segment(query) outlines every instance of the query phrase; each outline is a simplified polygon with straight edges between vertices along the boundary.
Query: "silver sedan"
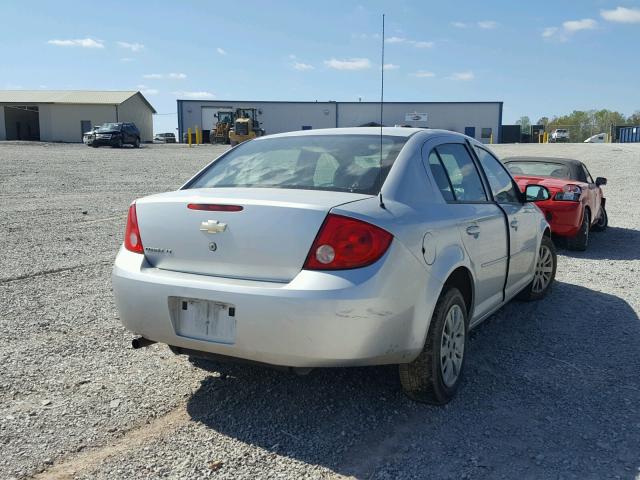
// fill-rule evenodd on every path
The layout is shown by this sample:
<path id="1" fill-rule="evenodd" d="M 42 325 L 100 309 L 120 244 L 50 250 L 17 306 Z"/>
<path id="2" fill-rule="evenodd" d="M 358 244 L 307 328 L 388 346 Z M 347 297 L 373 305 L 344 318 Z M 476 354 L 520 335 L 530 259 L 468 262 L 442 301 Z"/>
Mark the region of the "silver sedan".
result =
<path id="1" fill-rule="evenodd" d="M 414 399 L 443 405 L 452 398 L 461 382 L 469 331 L 517 295 L 524 300 L 543 298 L 555 280 L 556 256 L 547 222 L 533 201 L 549 198 L 546 188 L 530 184 L 523 194 L 510 175 L 487 147 L 464 135 L 446 131 L 404 128 L 353 128 L 296 132 L 263 137 L 242 144 L 213 161 L 177 191 L 140 198 L 130 206 L 124 243 L 116 259 L 111 280 L 122 324 L 137 335 L 134 347 L 156 342 L 168 344 L 174 352 L 194 356 L 226 357 L 288 367 L 301 372 L 316 367 L 398 364 L 402 387 Z"/>

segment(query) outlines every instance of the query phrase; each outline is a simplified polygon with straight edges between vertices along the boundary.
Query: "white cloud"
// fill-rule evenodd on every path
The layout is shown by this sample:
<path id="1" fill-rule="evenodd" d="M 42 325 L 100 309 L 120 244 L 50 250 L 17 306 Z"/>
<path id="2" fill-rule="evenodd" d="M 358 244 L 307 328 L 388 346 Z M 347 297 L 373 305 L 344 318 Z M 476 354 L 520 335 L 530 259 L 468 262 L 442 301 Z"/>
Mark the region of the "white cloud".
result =
<path id="1" fill-rule="evenodd" d="M 323 61 L 327 67 L 338 70 L 361 70 L 370 68 L 371 66 L 369 59 L 365 58 L 355 58 L 343 60 L 333 59 Z"/>
<path id="2" fill-rule="evenodd" d="M 384 66 L 384 70 L 395 70 L 400 68 L 400 66 L 395 64 L 390 63 L 386 63 Z"/>
<path id="3" fill-rule="evenodd" d="M 47 43 L 51 45 L 66 47 L 96 48 L 103 49 L 104 45 L 103 41 L 99 40 L 95 40 L 91 38 L 86 38 L 84 39 L 69 39 L 61 40 L 57 39 L 49 40 Z"/>
<path id="4" fill-rule="evenodd" d="M 450 24 L 454 27 L 463 29 L 466 28 L 467 28 L 468 25 L 466 23 L 457 21 L 459 22 L 453 22 Z"/>
<path id="5" fill-rule="evenodd" d="M 131 50 L 133 52 L 137 52 L 145 48 L 143 44 L 137 43 L 131 43 L 122 41 L 118 41 L 117 44 L 119 47 Z"/>
<path id="6" fill-rule="evenodd" d="M 120 61 L 123 62 L 131 62 L 136 61 L 132 58 L 128 57 L 127 57 L 120 58 Z"/>
<path id="7" fill-rule="evenodd" d="M 453 73 L 449 78 L 453 80 L 460 81 L 470 81 L 474 79 L 475 77 L 474 73 L 471 71 L 467 71 L 465 72 L 461 72 Z"/>
<path id="8" fill-rule="evenodd" d="M 152 74 L 147 74 L 143 75 L 143 78 L 148 79 L 168 79 L 179 80 L 186 79 L 187 75 L 183 73 L 169 73 L 165 74 L 159 73 L 150 73 Z"/>
<path id="9" fill-rule="evenodd" d="M 302 71 L 313 70 L 314 66 L 312 65 L 300 62 L 296 62 L 292 65 L 295 70 Z"/>
<path id="10" fill-rule="evenodd" d="M 175 91 L 171 93 L 177 97 L 188 98 L 215 98 L 215 95 L 213 93 L 206 91 Z"/>
<path id="11" fill-rule="evenodd" d="M 413 40 L 407 38 L 401 37 L 393 36 L 385 39 L 385 43 L 394 44 L 406 44 L 411 45 L 417 48 L 433 48 L 434 42 L 421 41 Z"/>
<path id="12" fill-rule="evenodd" d="M 408 40 L 407 39 L 400 37 L 393 36 L 386 39 L 385 38 L 385 42 L 390 44 L 399 43 L 404 43 Z"/>
<path id="13" fill-rule="evenodd" d="M 582 30 L 591 30 L 597 28 L 598 24 L 595 20 L 586 18 L 588 19 L 564 21 L 561 27 L 548 27 L 543 30 L 542 37 L 546 39 L 555 39 L 564 42 L 568 41 L 571 36 L 575 33 Z"/>
<path id="14" fill-rule="evenodd" d="M 220 47 L 217 47 L 216 50 L 217 53 L 224 56 L 227 55 L 227 51 Z"/>
<path id="15" fill-rule="evenodd" d="M 498 25 L 499 24 L 495 21 L 491 20 L 484 20 L 486 21 L 481 21 L 477 22 L 478 27 L 482 29 L 495 29 Z"/>
<path id="16" fill-rule="evenodd" d="M 142 94 L 147 95 L 157 95 L 160 91 L 157 89 L 147 87 L 149 86 L 144 85 L 140 84 L 142 85 L 137 85 L 137 88 Z"/>
<path id="17" fill-rule="evenodd" d="M 606 20 L 611 22 L 624 23 L 640 23 L 640 9 L 634 8 L 627 8 L 618 6 L 616 9 L 610 10 L 601 10 L 601 16 Z"/>
<path id="18" fill-rule="evenodd" d="M 431 78 L 435 77 L 435 73 L 429 71 L 425 71 L 421 70 L 420 71 L 413 73 L 410 75 L 419 78 Z"/>
<path id="19" fill-rule="evenodd" d="M 565 31 L 569 33 L 578 32 L 576 31 L 594 29 L 597 27 L 597 22 L 592 19 L 583 19 L 581 20 L 577 20 L 567 21 L 562 24 Z"/>

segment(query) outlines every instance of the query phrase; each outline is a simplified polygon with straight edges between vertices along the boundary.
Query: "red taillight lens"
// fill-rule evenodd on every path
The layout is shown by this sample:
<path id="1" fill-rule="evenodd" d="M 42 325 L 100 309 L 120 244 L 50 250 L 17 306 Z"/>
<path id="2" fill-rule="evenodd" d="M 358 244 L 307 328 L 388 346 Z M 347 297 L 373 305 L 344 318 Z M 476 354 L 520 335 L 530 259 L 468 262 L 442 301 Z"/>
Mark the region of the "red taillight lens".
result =
<path id="1" fill-rule="evenodd" d="M 308 255 L 303 268 L 311 270 L 333 270 L 357 268 L 367 266 L 378 260 L 387 250 L 393 238 L 389 232 L 363 221 L 334 214 L 329 214 L 321 227 Z"/>
<path id="2" fill-rule="evenodd" d="M 143 254 L 144 251 L 138 226 L 137 220 L 136 207 L 134 202 L 129 209 L 125 232 L 124 245 L 126 249 L 132 252 Z"/>

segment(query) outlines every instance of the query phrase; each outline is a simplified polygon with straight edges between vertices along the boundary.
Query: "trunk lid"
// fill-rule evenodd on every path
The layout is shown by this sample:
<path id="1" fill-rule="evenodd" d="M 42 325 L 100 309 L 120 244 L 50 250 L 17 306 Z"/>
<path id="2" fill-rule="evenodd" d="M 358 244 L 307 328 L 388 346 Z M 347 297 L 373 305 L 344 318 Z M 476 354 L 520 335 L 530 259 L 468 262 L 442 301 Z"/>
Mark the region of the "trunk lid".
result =
<path id="1" fill-rule="evenodd" d="M 291 280 L 301 270 L 309 250 L 329 210 L 336 206 L 368 198 L 371 195 L 329 191 L 258 188 L 204 188 L 183 190 L 155 195 L 138 200 L 136 206 L 140 234 L 148 262 L 156 268 L 190 273 L 237 278 L 284 282 Z M 189 209 L 188 204 L 234 205 L 242 207 L 242 211 L 210 211 Z M 227 224 L 222 232 L 220 224 Z"/>
<path id="2" fill-rule="evenodd" d="M 523 192 L 527 184 L 535 184 L 545 186 L 552 194 L 562 190 L 564 186 L 568 184 L 577 185 L 583 188 L 587 185 L 582 182 L 566 179 L 561 179 L 549 177 L 526 175 L 515 175 L 514 177 L 520 188 Z"/>

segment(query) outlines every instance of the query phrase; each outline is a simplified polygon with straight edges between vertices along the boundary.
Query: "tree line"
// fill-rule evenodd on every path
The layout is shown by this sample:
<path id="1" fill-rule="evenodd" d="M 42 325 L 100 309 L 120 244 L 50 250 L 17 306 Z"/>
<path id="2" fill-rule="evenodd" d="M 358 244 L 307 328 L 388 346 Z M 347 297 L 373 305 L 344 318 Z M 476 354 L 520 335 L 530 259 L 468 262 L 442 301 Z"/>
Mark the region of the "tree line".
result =
<path id="1" fill-rule="evenodd" d="M 569 130 L 572 141 L 582 141 L 593 135 L 601 133 L 607 133 L 612 134 L 615 126 L 629 125 L 636 126 L 640 126 L 640 111 L 637 111 L 630 116 L 626 116 L 619 112 L 604 109 L 584 111 L 574 110 L 571 114 L 559 116 L 554 116 L 550 118 L 545 116 L 537 120 L 536 125 L 544 125 L 546 131 L 550 133 L 557 128 L 565 128 Z M 522 126 L 523 133 L 530 133 L 531 122 L 528 116 L 523 116 L 515 123 Z"/>

